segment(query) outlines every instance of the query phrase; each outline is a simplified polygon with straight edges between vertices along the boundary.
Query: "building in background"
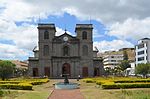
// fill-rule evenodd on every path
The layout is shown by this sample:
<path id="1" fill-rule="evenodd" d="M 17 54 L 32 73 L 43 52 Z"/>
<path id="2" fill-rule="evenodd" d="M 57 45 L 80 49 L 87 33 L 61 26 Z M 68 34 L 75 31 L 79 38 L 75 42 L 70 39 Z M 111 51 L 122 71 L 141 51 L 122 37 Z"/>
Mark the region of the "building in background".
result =
<path id="1" fill-rule="evenodd" d="M 135 49 L 133 48 L 121 48 L 123 49 L 119 49 L 118 51 L 107 51 L 103 53 L 98 54 L 98 56 L 104 57 L 103 58 L 103 60 L 104 68 L 108 67 L 112 68 L 117 67 L 124 58 L 124 53 L 125 51 L 128 57 L 128 59 L 130 63 L 134 63 L 135 59 Z"/>
<path id="2" fill-rule="evenodd" d="M 28 61 L 23 61 L 15 60 L 10 61 L 16 65 L 14 73 L 14 76 L 19 76 L 17 77 L 22 76 L 28 76 Z"/>
<path id="3" fill-rule="evenodd" d="M 104 68 L 108 67 L 113 69 L 113 68 L 118 66 L 123 59 L 123 54 L 116 52 L 109 52 L 111 53 L 106 53 L 108 54 L 104 55 L 103 60 Z"/>
<path id="4" fill-rule="evenodd" d="M 23 61 L 15 60 L 10 61 L 17 66 L 16 67 L 16 68 L 21 69 L 28 69 L 28 63 Z"/>
<path id="5" fill-rule="evenodd" d="M 135 47 L 136 52 L 135 50 L 136 54 L 136 58 L 135 56 L 136 62 L 135 60 L 136 64 L 137 65 L 141 63 L 149 63 L 150 61 L 150 38 L 144 38 L 139 40 L 137 45 Z"/>

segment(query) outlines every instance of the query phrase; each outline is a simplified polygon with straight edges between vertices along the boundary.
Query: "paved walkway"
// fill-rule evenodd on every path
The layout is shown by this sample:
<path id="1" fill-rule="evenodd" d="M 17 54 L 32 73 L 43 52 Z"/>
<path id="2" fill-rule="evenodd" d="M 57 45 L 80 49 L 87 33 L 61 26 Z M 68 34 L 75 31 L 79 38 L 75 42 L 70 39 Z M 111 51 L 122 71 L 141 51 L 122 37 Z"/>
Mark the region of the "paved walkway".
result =
<path id="1" fill-rule="evenodd" d="M 66 90 L 54 89 L 54 90 L 51 95 L 50 95 L 48 99 L 84 99 L 83 95 L 81 94 L 80 89 Z"/>

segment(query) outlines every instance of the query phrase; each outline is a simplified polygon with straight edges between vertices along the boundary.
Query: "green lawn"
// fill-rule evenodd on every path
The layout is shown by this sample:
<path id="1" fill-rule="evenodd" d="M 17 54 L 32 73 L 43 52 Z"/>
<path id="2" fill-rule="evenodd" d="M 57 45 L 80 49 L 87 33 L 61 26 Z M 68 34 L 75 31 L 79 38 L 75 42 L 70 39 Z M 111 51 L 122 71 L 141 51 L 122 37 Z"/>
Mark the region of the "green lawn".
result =
<path id="1" fill-rule="evenodd" d="M 108 89 L 110 90 L 103 89 L 98 86 L 94 83 L 86 83 L 80 80 L 80 82 L 77 82 L 81 84 L 80 87 L 81 93 L 84 95 L 85 99 L 150 99 L 150 88 L 142 88 L 126 89 Z M 0 99 L 47 99 L 47 98 L 50 94 L 53 88 L 53 83 L 59 82 L 64 80 L 50 80 L 49 82 L 44 84 L 40 85 L 33 86 L 33 90 L 29 91 L 19 90 L 5 90 L 6 96 Z M 76 82 L 76 80 L 69 80 L 72 82 Z"/>
<path id="2" fill-rule="evenodd" d="M 85 98 L 86 99 L 150 99 L 150 89 L 148 88 L 144 88 L 128 89 L 116 89 L 106 90 L 99 88 L 96 84 L 92 83 L 89 83 L 81 82 L 81 91 Z"/>
<path id="3" fill-rule="evenodd" d="M 33 90 L 29 91 L 25 90 L 4 90 L 6 94 L 5 95 L 7 96 L 1 98 L 4 99 L 47 99 L 47 98 L 50 94 L 53 88 L 53 83 L 55 83 L 55 81 L 53 80 L 48 81 L 50 82 L 40 85 L 33 86 Z"/>

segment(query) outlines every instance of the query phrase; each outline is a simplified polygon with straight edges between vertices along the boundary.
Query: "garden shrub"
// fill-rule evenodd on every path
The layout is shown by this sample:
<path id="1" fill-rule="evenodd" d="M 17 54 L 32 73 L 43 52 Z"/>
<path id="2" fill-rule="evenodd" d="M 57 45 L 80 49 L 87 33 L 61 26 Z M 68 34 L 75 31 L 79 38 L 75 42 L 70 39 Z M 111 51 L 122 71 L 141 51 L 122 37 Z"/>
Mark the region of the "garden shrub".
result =
<path id="1" fill-rule="evenodd" d="M 88 79 L 90 78 L 86 79 L 83 79 L 84 82 L 89 83 L 95 83 L 96 81 L 92 79 Z"/>
<path id="2" fill-rule="evenodd" d="M 98 85 L 101 85 L 106 83 L 107 84 L 114 84 L 114 82 L 112 81 L 105 80 L 107 81 L 103 80 L 105 81 L 96 81 L 97 86 Z"/>
<path id="3" fill-rule="evenodd" d="M 0 96 L 3 96 L 4 92 L 0 89 Z"/>
<path id="4" fill-rule="evenodd" d="M 20 83 L 24 81 L 0 81 L 0 84 L 19 84 Z"/>
<path id="5" fill-rule="evenodd" d="M 37 79 L 39 80 L 31 81 L 30 84 L 34 85 L 38 85 L 49 82 L 49 79 Z"/>
<path id="6" fill-rule="evenodd" d="M 39 85 L 43 83 L 45 83 L 49 81 L 49 79 L 33 79 L 29 80 L 25 79 L 27 80 L 15 81 L 0 81 L 0 84 L 14 84 L 25 83 L 29 83 L 33 85 Z"/>
<path id="7" fill-rule="evenodd" d="M 0 84 L 0 87 L 3 89 L 11 89 L 24 90 L 32 90 L 32 85 L 28 83 L 21 83 L 19 84 Z"/>
<path id="8" fill-rule="evenodd" d="M 150 82 L 150 79 L 135 79 L 133 80 L 117 80 L 113 82 L 118 83 L 137 83 L 142 82 L 143 83 Z"/>
<path id="9" fill-rule="evenodd" d="M 150 83 L 124 83 L 120 84 L 102 84 L 102 88 L 105 89 L 120 89 L 133 88 L 150 88 Z"/>
<path id="10" fill-rule="evenodd" d="M 17 80 L 13 81 L 12 80 L 10 81 L 0 81 L 0 87 L 3 89 L 11 89 L 26 90 L 32 90 L 32 85 L 38 85 L 49 82 L 49 79 L 23 79 L 25 80 L 15 81 Z"/>

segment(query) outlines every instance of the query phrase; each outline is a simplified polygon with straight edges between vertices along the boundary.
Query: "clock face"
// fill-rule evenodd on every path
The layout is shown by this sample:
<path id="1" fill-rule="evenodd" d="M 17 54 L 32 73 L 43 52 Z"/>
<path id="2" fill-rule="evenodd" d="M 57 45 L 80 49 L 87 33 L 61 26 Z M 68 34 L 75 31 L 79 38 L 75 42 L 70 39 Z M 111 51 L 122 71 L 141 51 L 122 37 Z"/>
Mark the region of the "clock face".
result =
<path id="1" fill-rule="evenodd" d="M 64 37 L 63 39 L 64 41 L 68 41 L 68 37 Z"/>

